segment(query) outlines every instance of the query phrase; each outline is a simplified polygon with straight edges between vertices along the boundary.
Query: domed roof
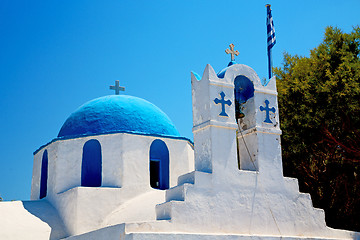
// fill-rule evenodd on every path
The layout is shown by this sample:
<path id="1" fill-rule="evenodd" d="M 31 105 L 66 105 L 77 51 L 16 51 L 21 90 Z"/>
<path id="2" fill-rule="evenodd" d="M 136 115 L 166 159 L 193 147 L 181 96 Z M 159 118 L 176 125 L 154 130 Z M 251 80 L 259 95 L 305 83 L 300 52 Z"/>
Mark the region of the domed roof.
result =
<path id="1" fill-rule="evenodd" d="M 180 136 L 175 126 L 166 114 L 153 104 L 141 98 L 125 95 L 112 95 L 98 98 L 90 101 L 79 107 L 66 121 L 59 132 L 58 137 L 73 137 L 85 135 L 90 135 L 112 133 L 120 132 L 137 133 L 150 135 L 173 136 Z"/>

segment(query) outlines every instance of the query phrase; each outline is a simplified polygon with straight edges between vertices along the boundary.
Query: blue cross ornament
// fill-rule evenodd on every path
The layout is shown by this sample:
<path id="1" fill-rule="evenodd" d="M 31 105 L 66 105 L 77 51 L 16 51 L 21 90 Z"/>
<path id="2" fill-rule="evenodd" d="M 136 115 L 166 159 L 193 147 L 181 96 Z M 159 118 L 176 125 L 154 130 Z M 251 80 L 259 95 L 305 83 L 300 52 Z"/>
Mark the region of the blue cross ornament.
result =
<path id="1" fill-rule="evenodd" d="M 275 109 L 274 107 L 270 108 L 269 107 L 269 101 L 267 100 L 265 100 L 265 103 L 266 107 L 260 106 L 260 110 L 262 111 L 266 111 L 266 116 L 264 122 L 267 123 L 272 123 L 272 121 L 270 119 L 270 111 L 274 113 L 275 113 Z"/>
<path id="2" fill-rule="evenodd" d="M 225 111 L 225 105 L 231 106 L 230 105 L 233 103 L 229 100 L 226 100 L 225 102 L 225 94 L 223 91 L 220 93 L 221 99 L 215 98 L 214 100 L 215 104 L 219 104 L 220 103 L 222 108 L 220 109 L 222 110 L 220 114 L 219 115 L 221 116 L 228 117 L 227 113 Z"/>

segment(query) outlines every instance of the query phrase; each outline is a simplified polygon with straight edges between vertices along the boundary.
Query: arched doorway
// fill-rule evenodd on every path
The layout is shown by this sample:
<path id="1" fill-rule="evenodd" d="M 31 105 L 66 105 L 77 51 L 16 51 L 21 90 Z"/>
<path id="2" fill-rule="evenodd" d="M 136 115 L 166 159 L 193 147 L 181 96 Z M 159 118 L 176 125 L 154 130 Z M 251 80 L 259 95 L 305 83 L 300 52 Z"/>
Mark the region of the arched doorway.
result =
<path id="1" fill-rule="evenodd" d="M 101 186 L 102 174 L 102 161 L 101 146 L 98 140 L 93 139 L 88 141 L 84 144 L 83 151 L 82 159 L 81 176 L 81 186 L 92 187 L 99 187 Z"/>
<path id="2" fill-rule="evenodd" d="M 46 149 L 43 153 L 41 167 L 40 185 L 40 194 L 39 198 L 41 199 L 45 197 L 46 197 L 47 193 L 47 188 L 48 170 L 48 153 Z"/>
<path id="3" fill-rule="evenodd" d="M 168 149 L 166 145 L 162 140 L 157 139 L 152 142 L 152 143 L 150 147 L 150 157 L 149 162 L 150 176 L 150 185 L 152 188 L 164 190 L 169 188 L 169 153 Z"/>

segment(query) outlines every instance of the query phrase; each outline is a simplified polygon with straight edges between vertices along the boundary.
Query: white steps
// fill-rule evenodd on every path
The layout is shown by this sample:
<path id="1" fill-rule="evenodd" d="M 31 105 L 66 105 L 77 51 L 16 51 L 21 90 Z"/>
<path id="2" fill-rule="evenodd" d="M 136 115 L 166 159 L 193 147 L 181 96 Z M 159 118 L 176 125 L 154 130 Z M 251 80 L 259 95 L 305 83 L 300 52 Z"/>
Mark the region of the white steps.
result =
<path id="1" fill-rule="evenodd" d="M 166 202 L 173 201 L 184 201 L 185 199 L 186 192 L 189 186 L 192 186 L 192 184 L 186 183 L 185 184 L 179 185 L 169 189 L 166 192 Z"/>
<path id="2" fill-rule="evenodd" d="M 157 205 L 156 210 L 157 220 L 171 220 L 172 215 L 175 205 L 179 205 L 183 204 L 186 199 L 186 195 L 188 190 L 194 187 L 194 185 L 198 187 L 207 187 L 211 186 L 212 182 L 212 174 L 208 173 L 196 171 L 194 171 L 183 175 L 178 178 L 178 185 L 167 190 L 166 191 L 166 202 Z"/>
<path id="3" fill-rule="evenodd" d="M 192 184 L 199 185 L 199 187 L 207 187 L 211 185 L 212 183 L 212 174 L 198 171 L 194 171 L 180 176 L 178 178 L 178 185 L 181 185 L 187 183 Z"/>

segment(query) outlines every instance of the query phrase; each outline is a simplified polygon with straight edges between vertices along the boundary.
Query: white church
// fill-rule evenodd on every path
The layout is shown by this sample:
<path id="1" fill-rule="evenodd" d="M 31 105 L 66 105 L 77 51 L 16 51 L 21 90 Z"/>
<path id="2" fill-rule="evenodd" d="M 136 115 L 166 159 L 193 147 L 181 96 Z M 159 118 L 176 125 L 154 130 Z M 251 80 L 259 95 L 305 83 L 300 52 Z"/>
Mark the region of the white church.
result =
<path id="1" fill-rule="evenodd" d="M 191 73 L 194 142 L 180 135 L 168 116 L 152 103 L 137 97 L 118 94 L 121 89 L 118 82 L 110 88 L 116 90 L 116 95 L 106 96 L 92 100 L 79 107 L 65 122 L 55 139 L 35 150 L 30 201 L 0 202 L 0 239 L 13 239 L 120 240 L 160 239 L 183 240 L 298 239 L 360 239 L 360 233 L 326 227 L 324 211 L 313 207 L 310 194 L 299 192 L 297 179 L 283 176 L 280 138 L 281 134 L 275 76 L 266 84 L 262 84 L 256 72 L 248 66 L 231 61 L 227 67 L 218 73 L 208 64 L 202 76 Z"/>

